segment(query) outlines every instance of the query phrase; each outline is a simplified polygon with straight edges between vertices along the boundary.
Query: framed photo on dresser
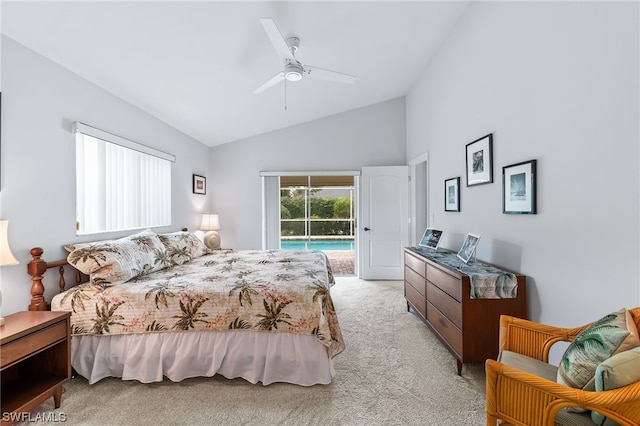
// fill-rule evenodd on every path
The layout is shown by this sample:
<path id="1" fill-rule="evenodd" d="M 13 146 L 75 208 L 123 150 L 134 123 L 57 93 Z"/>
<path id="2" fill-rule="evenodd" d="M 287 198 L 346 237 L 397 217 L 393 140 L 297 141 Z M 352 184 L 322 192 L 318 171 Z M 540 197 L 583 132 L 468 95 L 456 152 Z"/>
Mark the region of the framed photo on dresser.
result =
<path id="1" fill-rule="evenodd" d="M 438 230 L 431 228 L 427 228 L 424 233 L 418 246 L 429 248 L 435 250 L 438 248 L 443 231 L 442 230 Z"/>
<path id="2" fill-rule="evenodd" d="M 456 256 L 464 262 L 464 263 L 468 263 L 475 251 L 480 238 L 477 234 L 468 233 L 466 238 L 462 246 Z"/>

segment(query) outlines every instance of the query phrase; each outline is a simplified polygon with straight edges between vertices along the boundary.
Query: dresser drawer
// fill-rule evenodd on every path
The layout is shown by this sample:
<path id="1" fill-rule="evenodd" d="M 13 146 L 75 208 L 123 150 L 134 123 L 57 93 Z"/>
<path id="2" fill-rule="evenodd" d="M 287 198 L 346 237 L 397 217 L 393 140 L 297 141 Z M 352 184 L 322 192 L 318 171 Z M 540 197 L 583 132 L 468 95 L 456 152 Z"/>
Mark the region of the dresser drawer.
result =
<path id="1" fill-rule="evenodd" d="M 404 258 L 405 266 L 407 266 L 413 270 L 423 277 L 425 277 L 425 263 L 424 261 L 413 256 L 409 254 L 405 253 Z"/>
<path id="2" fill-rule="evenodd" d="M 423 299 L 424 299 L 426 295 L 425 278 L 421 276 L 413 270 L 406 266 L 404 271 L 405 275 L 405 280 L 420 293 Z"/>
<path id="3" fill-rule="evenodd" d="M 454 324 L 447 319 L 439 310 L 429 303 L 427 303 L 428 307 L 427 318 L 428 321 L 452 347 L 456 351 L 459 356 L 462 356 L 462 332 L 456 328 Z"/>
<path id="4" fill-rule="evenodd" d="M 458 301 L 461 301 L 461 282 L 459 278 L 450 275 L 431 265 L 427 264 L 426 269 L 426 276 L 428 280 Z"/>
<path id="5" fill-rule="evenodd" d="M 414 307 L 420 314 L 424 318 L 426 318 L 426 302 L 424 297 L 414 288 L 409 284 L 406 281 L 404 285 L 405 289 L 405 297 Z"/>
<path id="6" fill-rule="evenodd" d="M 67 322 L 65 321 L 50 326 L 33 333 L 20 338 L 2 346 L 0 352 L 0 368 L 4 369 L 8 365 L 13 363 L 33 353 L 38 350 L 43 349 L 52 344 L 67 338 Z"/>
<path id="7" fill-rule="evenodd" d="M 461 303 L 457 301 L 432 283 L 427 280 L 427 300 L 449 319 L 458 329 L 462 329 L 462 307 Z"/>

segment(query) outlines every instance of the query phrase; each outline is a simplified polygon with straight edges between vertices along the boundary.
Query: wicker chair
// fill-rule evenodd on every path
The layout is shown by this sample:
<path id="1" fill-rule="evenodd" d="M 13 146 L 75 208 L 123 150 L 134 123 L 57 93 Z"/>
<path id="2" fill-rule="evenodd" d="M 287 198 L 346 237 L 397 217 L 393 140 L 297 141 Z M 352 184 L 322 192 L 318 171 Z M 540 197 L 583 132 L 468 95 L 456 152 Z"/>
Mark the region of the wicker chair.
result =
<path id="1" fill-rule="evenodd" d="M 502 420 L 504 424 L 527 426 L 548 426 L 568 424 L 572 425 L 591 424 L 589 414 L 575 414 L 562 409 L 568 407 L 581 407 L 589 410 L 593 410 L 622 425 L 640 425 L 640 382 L 615 389 L 599 392 L 592 392 L 571 388 L 558 383 L 548 373 L 546 378 L 525 371 L 515 366 L 489 359 L 486 363 L 486 411 L 487 425 L 495 426 L 498 420 Z M 549 350 L 553 344 L 560 341 L 570 342 L 590 324 L 575 328 L 559 328 L 509 316 L 501 316 L 499 352 L 509 351 L 532 358 L 548 365 Z M 640 307 L 629 310 L 640 332 Z M 553 372 L 556 368 L 549 365 Z"/>

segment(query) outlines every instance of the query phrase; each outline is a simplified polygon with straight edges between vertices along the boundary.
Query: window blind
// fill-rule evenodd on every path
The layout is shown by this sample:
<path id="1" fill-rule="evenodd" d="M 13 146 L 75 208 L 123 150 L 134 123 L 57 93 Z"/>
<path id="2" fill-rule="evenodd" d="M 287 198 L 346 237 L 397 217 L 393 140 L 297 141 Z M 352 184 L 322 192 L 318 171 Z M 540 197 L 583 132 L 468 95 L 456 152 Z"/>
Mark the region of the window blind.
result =
<path id="1" fill-rule="evenodd" d="M 162 226 L 171 225 L 171 163 L 171 154 L 155 155 L 161 152 L 128 140 L 126 144 L 120 144 L 124 139 L 90 127 L 76 123 L 74 127 L 76 142 L 76 194 L 77 198 L 76 225 L 77 234 L 87 234 Z M 104 138 L 93 136 L 98 134 Z"/>

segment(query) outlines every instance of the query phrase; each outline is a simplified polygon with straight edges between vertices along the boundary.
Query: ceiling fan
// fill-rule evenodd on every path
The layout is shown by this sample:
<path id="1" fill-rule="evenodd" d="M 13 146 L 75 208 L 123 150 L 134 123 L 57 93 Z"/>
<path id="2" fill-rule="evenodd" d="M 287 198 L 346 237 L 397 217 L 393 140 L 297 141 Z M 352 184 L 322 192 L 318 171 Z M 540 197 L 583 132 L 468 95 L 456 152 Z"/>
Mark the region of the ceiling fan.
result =
<path id="1" fill-rule="evenodd" d="M 285 40 L 281 34 L 273 19 L 267 18 L 261 18 L 260 20 L 277 53 L 284 59 L 284 69 L 253 91 L 254 94 L 260 93 L 282 81 L 286 80 L 292 82 L 296 82 L 301 80 L 305 74 L 313 78 L 341 83 L 354 84 L 356 77 L 351 75 L 307 65 L 303 65 L 300 61 L 296 59 L 295 54 L 300 44 L 300 39 L 297 37 L 290 37 Z"/>

